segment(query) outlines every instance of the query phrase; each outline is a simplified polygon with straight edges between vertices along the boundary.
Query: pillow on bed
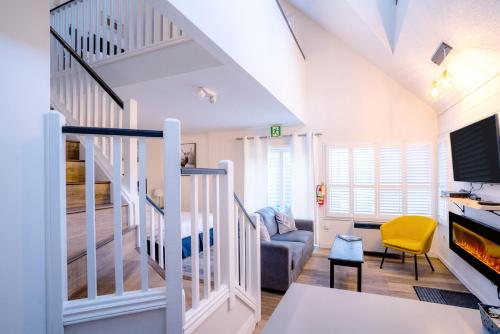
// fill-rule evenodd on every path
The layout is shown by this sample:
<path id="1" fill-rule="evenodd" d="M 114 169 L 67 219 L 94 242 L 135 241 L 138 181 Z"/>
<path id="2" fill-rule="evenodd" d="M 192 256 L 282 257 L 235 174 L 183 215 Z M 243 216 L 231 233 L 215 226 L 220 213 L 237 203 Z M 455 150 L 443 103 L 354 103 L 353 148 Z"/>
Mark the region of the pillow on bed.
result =
<path id="1" fill-rule="evenodd" d="M 282 212 L 278 212 L 275 217 L 275 219 L 278 225 L 278 234 L 282 234 L 297 230 L 294 218 L 292 213 L 290 209 L 288 209 L 286 214 Z"/>
<path id="2" fill-rule="evenodd" d="M 262 219 L 260 221 L 260 240 L 265 241 L 271 241 L 270 235 Z"/>

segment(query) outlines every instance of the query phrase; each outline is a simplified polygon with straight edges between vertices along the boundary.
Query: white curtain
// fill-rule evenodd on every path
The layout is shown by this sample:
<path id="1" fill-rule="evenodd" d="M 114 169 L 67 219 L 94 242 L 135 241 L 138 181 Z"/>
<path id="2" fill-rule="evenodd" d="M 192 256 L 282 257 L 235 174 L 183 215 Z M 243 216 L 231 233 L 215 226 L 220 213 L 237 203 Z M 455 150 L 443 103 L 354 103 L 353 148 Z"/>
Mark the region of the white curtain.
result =
<path id="1" fill-rule="evenodd" d="M 252 139 L 247 137 L 243 138 L 244 146 L 244 204 L 248 212 L 254 212 L 267 206 L 267 163 L 268 143 L 268 139 L 262 139 L 257 136 Z"/>
<path id="2" fill-rule="evenodd" d="M 292 157 L 292 211 L 295 218 L 308 219 L 315 219 L 315 176 L 314 155 L 316 144 L 316 138 L 312 133 L 308 132 L 305 136 L 300 136 L 296 134 L 291 137 L 290 142 Z"/>

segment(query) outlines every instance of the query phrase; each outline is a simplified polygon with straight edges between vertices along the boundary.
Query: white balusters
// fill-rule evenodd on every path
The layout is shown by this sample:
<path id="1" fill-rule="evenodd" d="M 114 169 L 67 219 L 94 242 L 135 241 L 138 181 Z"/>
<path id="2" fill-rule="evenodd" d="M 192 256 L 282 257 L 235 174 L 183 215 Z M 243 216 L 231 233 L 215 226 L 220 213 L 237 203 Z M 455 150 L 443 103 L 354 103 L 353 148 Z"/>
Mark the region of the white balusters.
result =
<path id="1" fill-rule="evenodd" d="M 139 224 L 139 237 L 140 259 L 141 285 L 141 289 L 144 291 L 148 291 L 148 273 L 147 250 L 147 239 L 146 232 L 147 234 L 146 223 L 146 187 L 145 189 L 146 181 L 146 142 L 144 138 L 140 138 L 139 141 L 139 209 L 140 213 Z"/>
<path id="2" fill-rule="evenodd" d="M 220 244 L 219 217 L 220 215 L 219 210 L 220 196 L 219 179 L 219 175 L 213 175 L 213 182 L 211 200 L 211 210 L 213 218 L 213 232 L 214 254 L 214 290 L 217 291 L 220 286 L 220 250 L 221 252 Z"/>
<path id="3" fill-rule="evenodd" d="M 122 227 L 121 204 L 121 171 L 120 167 L 121 159 L 121 138 L 117 136 L 113 138 L 114 153 L 113 156 L 113 206 L 114 228 L 114 241 L 115 263 L 115 285 L 116 295 L 122 295 L 124 290 L 123 285 L 123 266 L 122 243 Z"/>
<path id="4" fill-rule="evenodd" d="M 95 223 L 95 184 L 94 161 L 94 147 L 93 143 L 94 137 L 89 135 L 85 137 L 85 193 L 86 215 L 86 244 L 87 252 L 86 256 L 87 266 L 87 294 L 89 299 L 95 299 L 97 295 L 97 282 L 96 259 L 96 246 Z"/>
<path id="5" fill-rule="evenodd" d="M 203 213 L 203 246 L 204 268 L 204 297 L 209 298 L 211 286 L 211 279 L 210 256 L 210 235 L 209 212 L 209 201 L 210 194 L 209 189 L 209 175 L 203 175 L 202 183 Z"/>
<path id="6" fill-rule="evenodd" d="M 156 222 L 155 217 L 155 210 L 153 206 L 151 204 L 150 209 L 150 256 L 155 262 L 156 258 L 156 247 L 155 242 L 156 244 L 155 236 L 156 230 L 155 226 Z"/>
<path id="7" fill-rule="evenodd" d="M 74 49 L 86 62 L 91 63 L 120 54 L 147 47 L 163 42 L 183 38 L 182 30 L 178 27 L 155 7 L 150 0 L 79 0 L 58 8 L 51 13 L 51 25 Z"/>
<path id="8" fill-rule="evenodd" d="M 191 178 L 191 246 L 191 269 L 192 291 L 192 307 L 194 308 L 198 307 L 199 301 L 199 242 L 198 203 L 198 175 L 192 175 Z"/>

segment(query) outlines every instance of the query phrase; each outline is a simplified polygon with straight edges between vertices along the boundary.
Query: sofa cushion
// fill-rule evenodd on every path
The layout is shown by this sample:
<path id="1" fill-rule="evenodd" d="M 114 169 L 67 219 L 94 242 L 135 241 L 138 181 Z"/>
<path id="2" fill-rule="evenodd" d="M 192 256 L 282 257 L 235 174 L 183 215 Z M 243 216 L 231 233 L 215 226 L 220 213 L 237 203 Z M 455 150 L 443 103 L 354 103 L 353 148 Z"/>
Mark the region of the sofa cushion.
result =
<path id="1" fill-rule="evenodd" d="M 301 242 L 296 242 L 282 241 L 272 240 L 271 242 L 274 244 L 279 244 L 285 246 L 290 250 L 292 259 L 291 268 L 293 271 L 301 259 L 303 255 L 303 251 L 305 247 L 305 244 Z"/>
<path id="2" fill-rule="evenodd" d="M 278 234 L 274 235 L 271 239 L 275 241 L 300 242 L 305 244 L 306 246 L 303 251 L 306 251 L 313 247 L 314 237 L 313 233 L 309 231 L 301 230 L 297 230 L 283 234 Z"/>
<path id="3" fill-rule="evenodd" d="M 274 209 L 270 207 L 266 207 L 256 212 L 261 215 L 261 217 L 271 237 L 277 233 L 278 229 L 277 224 L 275 218 L 276 213 L 275 209 Z"/>

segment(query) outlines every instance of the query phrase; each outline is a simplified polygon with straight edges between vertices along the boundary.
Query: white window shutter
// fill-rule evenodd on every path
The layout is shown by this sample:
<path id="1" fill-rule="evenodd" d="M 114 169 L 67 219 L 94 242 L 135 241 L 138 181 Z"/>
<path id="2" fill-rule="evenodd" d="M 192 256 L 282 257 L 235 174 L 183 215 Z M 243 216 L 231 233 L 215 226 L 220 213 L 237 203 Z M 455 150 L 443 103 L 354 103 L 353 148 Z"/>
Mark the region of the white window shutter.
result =
<path id="1" fill-rule="evenodd" d="M 375 188 L 375 153 L 373 148 L 357 148 L 353 150 L 353 192 L 354 214 L 365 215 L 374 215 L 376 207 Z"/>
<path id="2" fill-rule="evenodd" d="M 432 216 L 432 180 L 433 170 L 432 166 L 433 162 L 432 155 L 432 146 L 429 144 L 418 144 L 416 145 L 408 145 L 407 150 L 407 214 L 414 215 L 421 215 Z"/>
<path id="3" fill-rule="evenodd" d="M 350 205 L 350 167 L 349 148 L 329 148 L 327 154 L 327 173 L 328 177 L 327 194 L 327 215 L 349 215 L 351 210 Z"/>
<path id="4" fill-rule="evenodd" d="M 381 147 L 379 151 L 379 216 L 392 216 L 401 215 L 403 212 L 403 199 L 402 182 L 403 178 L 402 173 L 402 148 L 397 146 L 392 147 Z"/>

